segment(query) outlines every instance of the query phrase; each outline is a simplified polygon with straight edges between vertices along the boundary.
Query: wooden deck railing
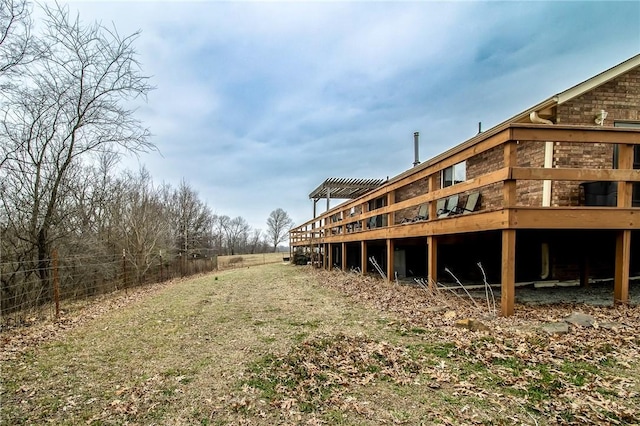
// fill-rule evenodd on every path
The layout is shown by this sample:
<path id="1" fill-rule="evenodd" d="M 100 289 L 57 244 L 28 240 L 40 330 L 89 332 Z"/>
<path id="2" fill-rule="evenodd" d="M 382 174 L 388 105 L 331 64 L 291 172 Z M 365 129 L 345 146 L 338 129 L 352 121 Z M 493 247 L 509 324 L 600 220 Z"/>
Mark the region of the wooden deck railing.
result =
<path id="1" fill-rule="evenodd" d="M 486 135 L 481 135 L 399 176 L 361 197 L 341 204 L 290 230 L 290 245 L 295 246 L 333 242 L 356 241 L 424 235 L 437 235 L 495 229 L 544 228 L 640 229 L 640 208 L 632 206 L 633 184 L 640 184 L 640 170 L 633 170 L 633 145 L 640 145 L 640 129 L 513 124 L 503 129 Z M 618 169 L 606 168 L 547 168 L 518 166 L 518 144 L 538 143 L 547 141 L 586 144 L 618 144 Z M 545 181 L 543 180 L 570 182 L 598 181 L 618 182 L 616 207 L 594 207 L 573 205 L 565 199 L 553 207 L 523 204 L 516 194 L 517 181 Z M 438 188 L 442 170 L 497 147 L 502 147 L 502 164 L 479 176 L 444 188 Z M 501 205 L 485 208 L 473 213 L 439 218 L 436 214 L 436 201 L 454 195 L 478 191 L 483 195 L 496 190 L 501 191 Z M 419 209 L 425 203 L 429 204 L 429 220 L 397 225 L 395 218 L 396 213 L 411 208 Z M 395 192 L 426 178 L 429 183 L 427 191 L 412 198 L 395 202 Z M 369 211 L 368 207 L 371 201 L 384 198 L 384 206 Z M 379 217 L 387 220 L 375 220 L 385 225 L 373 227 L 370 219 Z M 602 158 L 602 165 L 612 164 L 612 158 Z"/>

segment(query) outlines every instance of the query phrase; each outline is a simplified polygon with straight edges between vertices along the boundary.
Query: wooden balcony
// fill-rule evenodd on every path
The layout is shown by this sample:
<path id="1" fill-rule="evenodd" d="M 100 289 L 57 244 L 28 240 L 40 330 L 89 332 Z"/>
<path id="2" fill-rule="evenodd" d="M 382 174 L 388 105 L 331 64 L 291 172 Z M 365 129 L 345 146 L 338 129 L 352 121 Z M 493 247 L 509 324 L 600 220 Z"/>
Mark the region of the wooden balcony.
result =
<path id="1" fill-rule="evenodd" d="M 390 246 L 397 240 L 427 236 L 428 251 L 427 258 L 429 279 L 436 280 L 437 240 L 440 236 L 488 231 L 502 232 L 502 313 L 509 316 L 513 311 L 514 259 L 516 231 L 525 229 L 564 230 L 615 230 L 617 234 L 616 256 L 615 299 L 620 302 L 628 302 L 628 291 L 631 231 L 640 229 L 640 200 L 635 199 L 640 191 L 640 170 L 634 168 L 634 146 L 640 145 L 640 129 L 519 124 L 511 124 L 503 128 L 481 134 L 431 160 L 409 170 L 362 196 L 344 203 L 290 230 L 290 244 L 293 248 L 304 246 L 331 247 L 326 245 L 383 240 Z M 575 146 L 577 154 L 585 147 L 616 147 L 618 168 L 613 168 L 613 158 L 603 155 L 599 158 L 576 158 L 571 167 L 553 167 L 527 166 L 529 155 L 538 154 L 551 142 L 556 146 Z M 458 194 L 462 200 L 472 192 L 479 192 L 483 201 L 477 211 L 438 218 L 437 210 L 438 201 Z M 592 181 L 612 182 L 616 190 L 614 206 L 585 205 L 579 184 Z M 443 170 L 466 161 L 482 165 L 486 170 L 462 182 L 442 187 Z M 400 216 L 409 217 L 424 204 L 428 204 L 428 219 L 401 223 Z M 527 188 L 536 188 L 547 201 L 527 192 Z M 551 202 L 544 192 L 552 188 L 557 195 Z M 478 160 L 490 153 L 493 160 L 484 163 Z M 396 197 L 407 192 L 409 187 L 413 196 Z"/>

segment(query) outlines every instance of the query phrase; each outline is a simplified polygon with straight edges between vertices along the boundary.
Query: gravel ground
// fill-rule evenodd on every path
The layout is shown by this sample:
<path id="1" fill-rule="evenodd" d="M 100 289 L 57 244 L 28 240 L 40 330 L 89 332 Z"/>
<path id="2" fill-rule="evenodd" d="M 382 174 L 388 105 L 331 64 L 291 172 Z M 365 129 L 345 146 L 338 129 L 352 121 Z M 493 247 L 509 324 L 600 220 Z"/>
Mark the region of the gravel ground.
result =
<path id="1" fill-rule="evenodd" d="M 515 294 L 516 303 L 531 305 L 558 304 L 562 303 L 579 304 L 585 304 L 595 306 L 613 306 L 613 281 L 602 281 L 604 282 L 590 283 L 588 287 L 581 287 L 577 285 L 568 285 L 560 283 L 560 285 L 552 287 L 544 287 L 536 288 L 532 285 L 516 287 Z M 629 290 L 630 304 L 635 306 L 640 305 L 640 279 L 635 278 L 630 283 Z M 469 292 L 476 298 L 484 299 L 485 295 L 484 289 L 474 289 Z M 500 296 L 500 287 L 494 287 L 493 291 L 497 301 Z"/>

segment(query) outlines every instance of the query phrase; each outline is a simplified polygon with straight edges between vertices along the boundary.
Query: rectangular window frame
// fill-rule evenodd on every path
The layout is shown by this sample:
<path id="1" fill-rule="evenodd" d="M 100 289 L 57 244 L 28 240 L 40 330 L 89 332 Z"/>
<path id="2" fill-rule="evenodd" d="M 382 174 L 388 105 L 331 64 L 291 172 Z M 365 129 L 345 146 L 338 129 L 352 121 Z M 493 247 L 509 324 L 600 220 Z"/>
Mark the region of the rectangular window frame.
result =
<path id="1" fill-rule="evenodd" d="M 640 121 L 614 121 L 614 127 L 621 128 L 640 128 Z M 634 148 L 633 169 L 640 169 L 640 145 L 635 145 Z M 618 146 L 619 145 L 615 144 L 613 150 L 613 168 L 618 170 Z"/>
<path id="2" fill-rule="evenodd" d="M 441 188 L 448 187 L 466 181 L 466 160 L 441 170 Z"/>

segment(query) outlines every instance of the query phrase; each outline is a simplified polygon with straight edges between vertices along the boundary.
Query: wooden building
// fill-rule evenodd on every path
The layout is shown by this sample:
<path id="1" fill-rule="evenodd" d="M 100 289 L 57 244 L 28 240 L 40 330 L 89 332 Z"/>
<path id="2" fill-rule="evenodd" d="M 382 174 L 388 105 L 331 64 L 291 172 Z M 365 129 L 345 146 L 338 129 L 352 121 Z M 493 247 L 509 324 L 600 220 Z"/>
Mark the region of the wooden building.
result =
<path id="1" fill-rule="evenodd" d="M 501 282 L 501 313 L 510 316 L 514 310 L 515 283 L 525 281 L 580 279 L 583 284 L 594 278 L 614 278 L 614 302 L 628 304 L 630 276 L 640 275 L 640 54 L 538 104 L 443 153 L 395 177 L 355 193 L 355 197 L 292 229 L 289 237 L 292 249 L 305 249 L 320 253 L 324 268 L 338 267 L 347 270 L 357 266 L 364 274 L 371 270 L 368 258 L 375 257 L 390 279 L 396 275 L 426 277 L 434 282 L 444 279 L 444 267 L 464 275 L 466 281 L 482 282 L 475 264 L 481 261 L 491 282 Z M 334 193 L 344 192 L 355 180 L 338 180 L 325 181 L 336 186 Z M 309 196 L 317 200 L 332 191 L 321 186 Z"/>

